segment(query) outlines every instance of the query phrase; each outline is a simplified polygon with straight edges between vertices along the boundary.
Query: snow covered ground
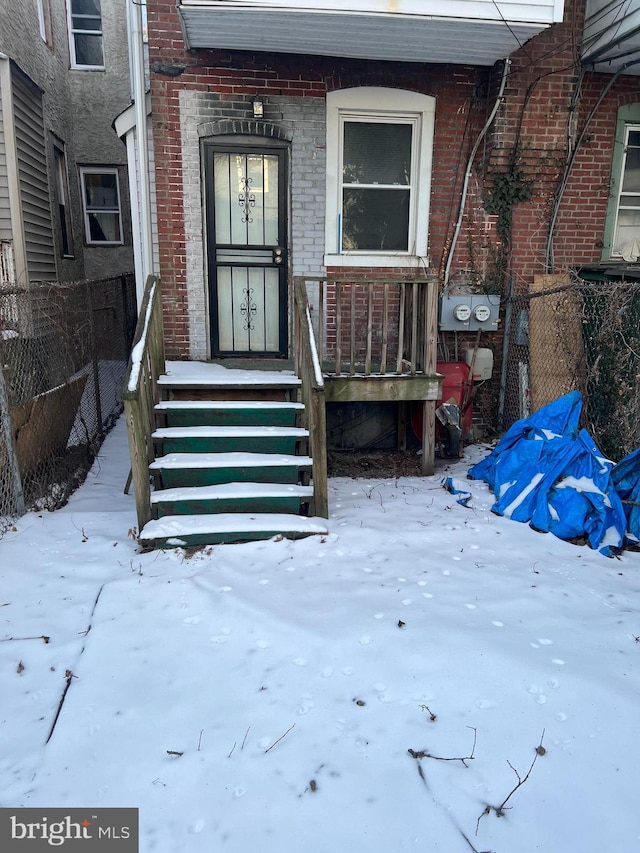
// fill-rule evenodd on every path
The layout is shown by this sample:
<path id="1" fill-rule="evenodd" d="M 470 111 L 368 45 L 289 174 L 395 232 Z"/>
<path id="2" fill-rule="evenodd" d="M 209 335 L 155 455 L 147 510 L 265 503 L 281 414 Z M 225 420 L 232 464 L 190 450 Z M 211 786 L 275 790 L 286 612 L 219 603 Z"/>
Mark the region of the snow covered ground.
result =
<path id="1" fill-rule="evenodd" d="M 133 498 L 122 494 L 129 463 L 123 422 L 117 424 L 85 484 L 60 512 L 27 515 L 0 542 L 0 806 L 139 807 L 142 853 L 292 853 L 430 851 L 629 853 L 640 848 L 640 810 L 636 801 L 640 755 L 640 554 L 627 552 L 613 560 L 491 514 L 492 497 L 483 483 L 470 482 L 474 508 L 461 507 L 439 484 L 444 472 L 460 477 L 486 450 L 473 447 L 467 459 L 425 479 L 330 481 L 330 536 L 222 546 L 188 556 L 182 551 L 140 554 L 130 532 L 136 523 Z"/>

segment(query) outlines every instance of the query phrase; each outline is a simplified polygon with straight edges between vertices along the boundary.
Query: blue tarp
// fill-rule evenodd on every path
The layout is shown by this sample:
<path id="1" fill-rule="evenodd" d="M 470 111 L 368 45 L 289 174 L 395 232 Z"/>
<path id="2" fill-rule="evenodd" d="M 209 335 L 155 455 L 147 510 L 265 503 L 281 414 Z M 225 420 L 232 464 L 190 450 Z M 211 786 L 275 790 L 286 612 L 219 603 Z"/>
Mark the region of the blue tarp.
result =
<path id="1" fill-rule="evenodd" d="M 626 520 L 623 505 L 612 479 L 613 463 L 606 459 L 588 433 L 578 427 L 582 405 L 580 392 L 572 392 L 542 408 L 530 417 L 516 422 L 505 434 L 490 455 L 469 470 L 469 477 L 487 482 L 496 498 L 492 511 L 521 522 L 528 522 L 537 530 L 552 533 L 562 539 L 571 540 L 586 538 L 590 546 L 611 557 L 622 548 L 625 536 Z M 635 486 L 640 494 L 640 470 Z"/>
<path id="2" fill-rule="evenodd" d="M 611 477 L 619 496 L 625 503 L 623 504 L 626 517 L 627 531 L 627 539 L 634 543 L 640 542 L 640 448 L 623 458 L 612 470 Z"/>

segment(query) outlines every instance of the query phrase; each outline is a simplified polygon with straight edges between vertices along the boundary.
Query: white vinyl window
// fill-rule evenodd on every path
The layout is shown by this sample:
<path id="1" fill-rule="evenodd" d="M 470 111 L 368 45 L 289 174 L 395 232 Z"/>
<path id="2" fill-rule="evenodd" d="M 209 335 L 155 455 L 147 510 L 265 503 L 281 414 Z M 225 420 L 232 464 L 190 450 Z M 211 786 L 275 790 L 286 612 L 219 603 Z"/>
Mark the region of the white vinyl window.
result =
<path id="1" fill-rule="evenodd" d="M 123 243 L 122 234 L 121 212 L 118 173 L 117 169 L 82 168 L 80 172 L 85 228 L 85 238 L 88 245 L 119 245 Z"/>
<path id="2" fill-rule="evenodd" d="M 622 160 L 620 169 L 619 190 L 615 220 L 612 255 L 631 261 L 638 261 L 640 254 L 640 125 L 632 125 L 626 124 Z"/>
<path id="3" fill-rule="evenodd" d="M 101 8 L 101 0 L 67 0 L 69 17 L 71 67 L 75 69 L 94 70 L 104 70 L 104 53 Z"/>
<path id="4" fill-rule="evenodd" d="M 327 97 L 327 161 L 326 266 L 415 266 L 426 260 L 435 98 L 415 93 L 385 88 L 363 87 L 329 93 Z"/>

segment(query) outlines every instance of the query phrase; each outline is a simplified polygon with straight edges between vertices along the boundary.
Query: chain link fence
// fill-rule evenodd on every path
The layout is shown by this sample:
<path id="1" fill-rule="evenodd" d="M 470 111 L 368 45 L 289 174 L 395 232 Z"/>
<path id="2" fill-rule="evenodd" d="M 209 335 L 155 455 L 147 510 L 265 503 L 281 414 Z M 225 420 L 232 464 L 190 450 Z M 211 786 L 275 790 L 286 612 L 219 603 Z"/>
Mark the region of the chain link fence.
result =
<path id="1" fill-rule="evenodd" d="M 586 280 L 579 278 L 539 276 L 528 293 L 513 296 L 505 302 L 505 334 L 497 429 L 503 431 L 516 421 L 571 390 L 580 390 L 583 396 L 582 423 L 608 458 L 617 461 L 640 446 L 640 281 Z"/>
<path id="2" fill-rule="evenodd" d="M 48 282 L 0 288 L 0 536 L 27 509 L 55 509 L 65 504 L 73 490 L 83 481 L 106 434 L 121 413 L 123 384 L 136 322 L 135 280 L 133 274 L 98 280 L 64 284 Z"/>

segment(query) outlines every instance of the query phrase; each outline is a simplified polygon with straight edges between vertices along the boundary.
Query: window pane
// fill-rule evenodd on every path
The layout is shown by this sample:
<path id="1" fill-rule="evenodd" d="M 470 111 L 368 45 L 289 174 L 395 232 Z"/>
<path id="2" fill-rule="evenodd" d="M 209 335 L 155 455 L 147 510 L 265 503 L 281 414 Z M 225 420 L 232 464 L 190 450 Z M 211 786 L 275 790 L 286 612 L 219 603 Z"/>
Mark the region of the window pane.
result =
<path id="1" fill-rule="evenodd" d="M 118 209 L 118 194 L 117 175 L 108 173 L 106 174 L 100 174 L 84 173 L 86 205 L 91 208 L 113 208 Z"/>
<path id="2" fill-rule="evenodd" d="M 100 17 L 101 13 L 101 7 L 100 0 L 71 0 L 71 10 L 73 15 L 91 15 Z"/>
<path id="3" fill-rule="evenodd" d="M 395 124 L 364 122 L 344 122 L 343 183 L 363 183 L 368 184 L 407 185 L 410 181 L 412 130 L 411 124 Z"/>
<path id="4" fill-rule="evenodd" d="M 74 37 L 75 43 L 75 53 L 76 65 L 100 66 L 104 65 L 103 60 L 102 35 L 87 35 L 75 33 Z"/>
<path id="5" fill-rule="evenodd" d="M 410 194 L 409 190 L 399 190 L 345 189 L 343 195 L 342 250 L 381 251 L 408 251 L 408 237 Z"/>
<path id="6" fill-rule="evenodd" d="M 90 232 L 91 242 L 121 242 L 119 213 L 89 213 L 88 216 Z"/>
<path id="7" fill-rule="evenodd" d="M 96 31 L 101 32 L 102 29 L 101 24 L 101 19 L 98 17 L 85 17 L 73 16 L 72 23 L 74 31 Z"/>
<path id="8" fill-rule="evenodd" d="M 622 187 L 622 192 L 640 192 L 640 131 L 630 131 L 628 135 L 625 164 Z"/>
<path id="9" fill-rule="evenodd" d="M 624 256 L 631 247 L 635 240 L 640 240 L 640 209 L 636 210 L 620 210 L 616 230 L 615 243 L 613 248 L 613 252 Z"/>

